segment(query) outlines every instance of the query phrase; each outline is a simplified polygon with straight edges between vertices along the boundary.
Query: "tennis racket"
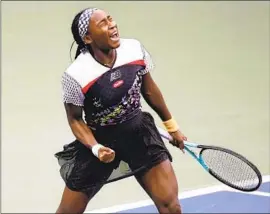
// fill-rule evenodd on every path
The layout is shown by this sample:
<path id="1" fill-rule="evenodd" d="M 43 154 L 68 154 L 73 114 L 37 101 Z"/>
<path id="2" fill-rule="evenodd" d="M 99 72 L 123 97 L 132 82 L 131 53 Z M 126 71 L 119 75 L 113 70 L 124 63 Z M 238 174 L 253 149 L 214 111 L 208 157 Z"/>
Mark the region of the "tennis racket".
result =
<path id="1" fill-rule="evenodd" d="M 214 146 L 197 144 L 192 142 L 184 141 L 184 149 L 211 175 L 221 182 L 230 187 L 241 191 L 248 192 L 254 191 L 258 189 L 262 182 L 262 177 L 260 172 L 257 167 L 243 156 L 235 152 L 225 148 Z M 169 133 L 158 127 L 159 132 L 162 137 L 170 141 L 172 138 Z"/>

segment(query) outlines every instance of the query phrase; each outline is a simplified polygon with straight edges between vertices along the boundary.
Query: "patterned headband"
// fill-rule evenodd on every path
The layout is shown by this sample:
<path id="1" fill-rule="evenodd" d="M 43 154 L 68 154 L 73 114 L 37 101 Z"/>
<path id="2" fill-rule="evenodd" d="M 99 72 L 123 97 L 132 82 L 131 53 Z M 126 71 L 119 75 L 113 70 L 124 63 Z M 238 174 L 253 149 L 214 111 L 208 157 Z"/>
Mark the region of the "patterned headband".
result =
<path id="1" fill-rule="evenodd" d="M 86 8 L 80 16 L 78 24 L 79 34 L 82 40 L 84 39 L 84 37 L 86 34 L 87 33 L 90 19 L 94 11 L 98 9 L 96 8 L 88 8 L 87 10 Z"/>

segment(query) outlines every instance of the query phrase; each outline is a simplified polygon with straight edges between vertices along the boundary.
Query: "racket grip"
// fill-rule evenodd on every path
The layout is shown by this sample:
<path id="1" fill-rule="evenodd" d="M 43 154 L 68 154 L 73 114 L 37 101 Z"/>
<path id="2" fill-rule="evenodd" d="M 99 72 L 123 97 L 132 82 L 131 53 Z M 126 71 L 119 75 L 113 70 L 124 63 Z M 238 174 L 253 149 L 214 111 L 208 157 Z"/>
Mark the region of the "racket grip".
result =
<path id="1" fill-rule="evenodd" d="M 158 130 L 160 134 L 160 136 L 170 141 L 172 140 L 172 138 L 170 134 L 166 131 L 165 130 L 160 128 L 161 127 L 157 127 Z"/>
<path id="2" fill-rule="evenodd" d="M 166 131 L 163 129 L 159 127 L 157 127 L 158 130 L 161 137 L 169 141 L 172 141 L 173 139 L 171 135 Z M 198 147 L 198 144 L 187 141 L 183 141 L 185 145 L 185 146 L 194 147 Z"/>

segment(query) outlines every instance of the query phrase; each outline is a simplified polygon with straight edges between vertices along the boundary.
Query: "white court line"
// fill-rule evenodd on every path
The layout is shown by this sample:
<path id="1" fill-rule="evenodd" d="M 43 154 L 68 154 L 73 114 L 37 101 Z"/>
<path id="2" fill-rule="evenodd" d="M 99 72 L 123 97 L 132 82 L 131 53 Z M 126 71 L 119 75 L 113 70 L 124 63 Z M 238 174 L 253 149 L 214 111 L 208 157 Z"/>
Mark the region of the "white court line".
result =
<path id="1" fill-rule="evenodd" d="M 254 195 L 263 196 L 270 197 L 270 193 L 258 191 L 250 192 L 244 192 L 234 189 L 228 188 L 230 187 L 226 187 L 222 190 L 233 192 L 237 192 L 243 194 Z"/>
<path id="2" fill-rule="evenodd" d="M 113 213 L 131 209 L 134 209 L 154 204 L 152 200 L 148 199 L 149 200 L 136 201 L 138 202 L 123 204 L 114 206 L 106 208 L 98 209 L 86 212 L 89 213 Z M 184 192 L 180 193 L 178 198 L 181 199 L 188 198 L 196 196 L 203 195 L 216 192 L 218 191 L 222 191 L 223 190 L 223 186 L 221 185 L 217 185 L 215 186 L 207 187 L 189 191 Z"/>
<path id="3" fill-rule="evenodd" d="M 256 195 L 261 196 L 270 197 L 270 193 L 263 192 L 257 191 L 256 192 L 248 193 L 248 194 L 252 195 Z"/>
<path id="4" fill-rule="evenodd" d="M 88 211 L 85 213 L 113 213 L 122 211 L 126 210 L 139 208 L 150 205 L 154 205 L 153 204 L 152 200 L 148 199 L 150 200 L 144 200 L 132 203 L 117 205 L 111 207 L 99 209 Z M 180 193 L 178 198 L 180 199 L 184 199 L 192 197 L 199 196 L 216 192 L 220 191 L 224 191 L 239 192 L 243 193 L 243 192 L 230 188 L 222 184 L 223 185 L 218 185 L 192 190 Z M 249 192 L 244 194 L 260 195 L 265 196 L 270 196 L 270 194 L 268 193 L 261 192 L 257 191 L 253 192 Z M 262 177 L 262 182 L 269 182 L 270 180 L 270 175 L 266 175 Z"/>

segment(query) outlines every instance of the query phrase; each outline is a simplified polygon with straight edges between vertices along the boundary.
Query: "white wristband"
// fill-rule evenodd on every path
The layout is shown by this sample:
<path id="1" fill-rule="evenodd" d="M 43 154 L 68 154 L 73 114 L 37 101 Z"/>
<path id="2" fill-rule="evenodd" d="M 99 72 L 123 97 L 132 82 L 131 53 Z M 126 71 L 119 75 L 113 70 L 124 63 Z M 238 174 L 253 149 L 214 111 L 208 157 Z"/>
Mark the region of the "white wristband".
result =
<path id="1" fill-rule="evenodd" d="M 92 152 L 98 159 L 98 152 L 100 148 L 104 147 L 104 146 L 100 144 L 97 144 L 93 146 L 92 148 Z"/>

